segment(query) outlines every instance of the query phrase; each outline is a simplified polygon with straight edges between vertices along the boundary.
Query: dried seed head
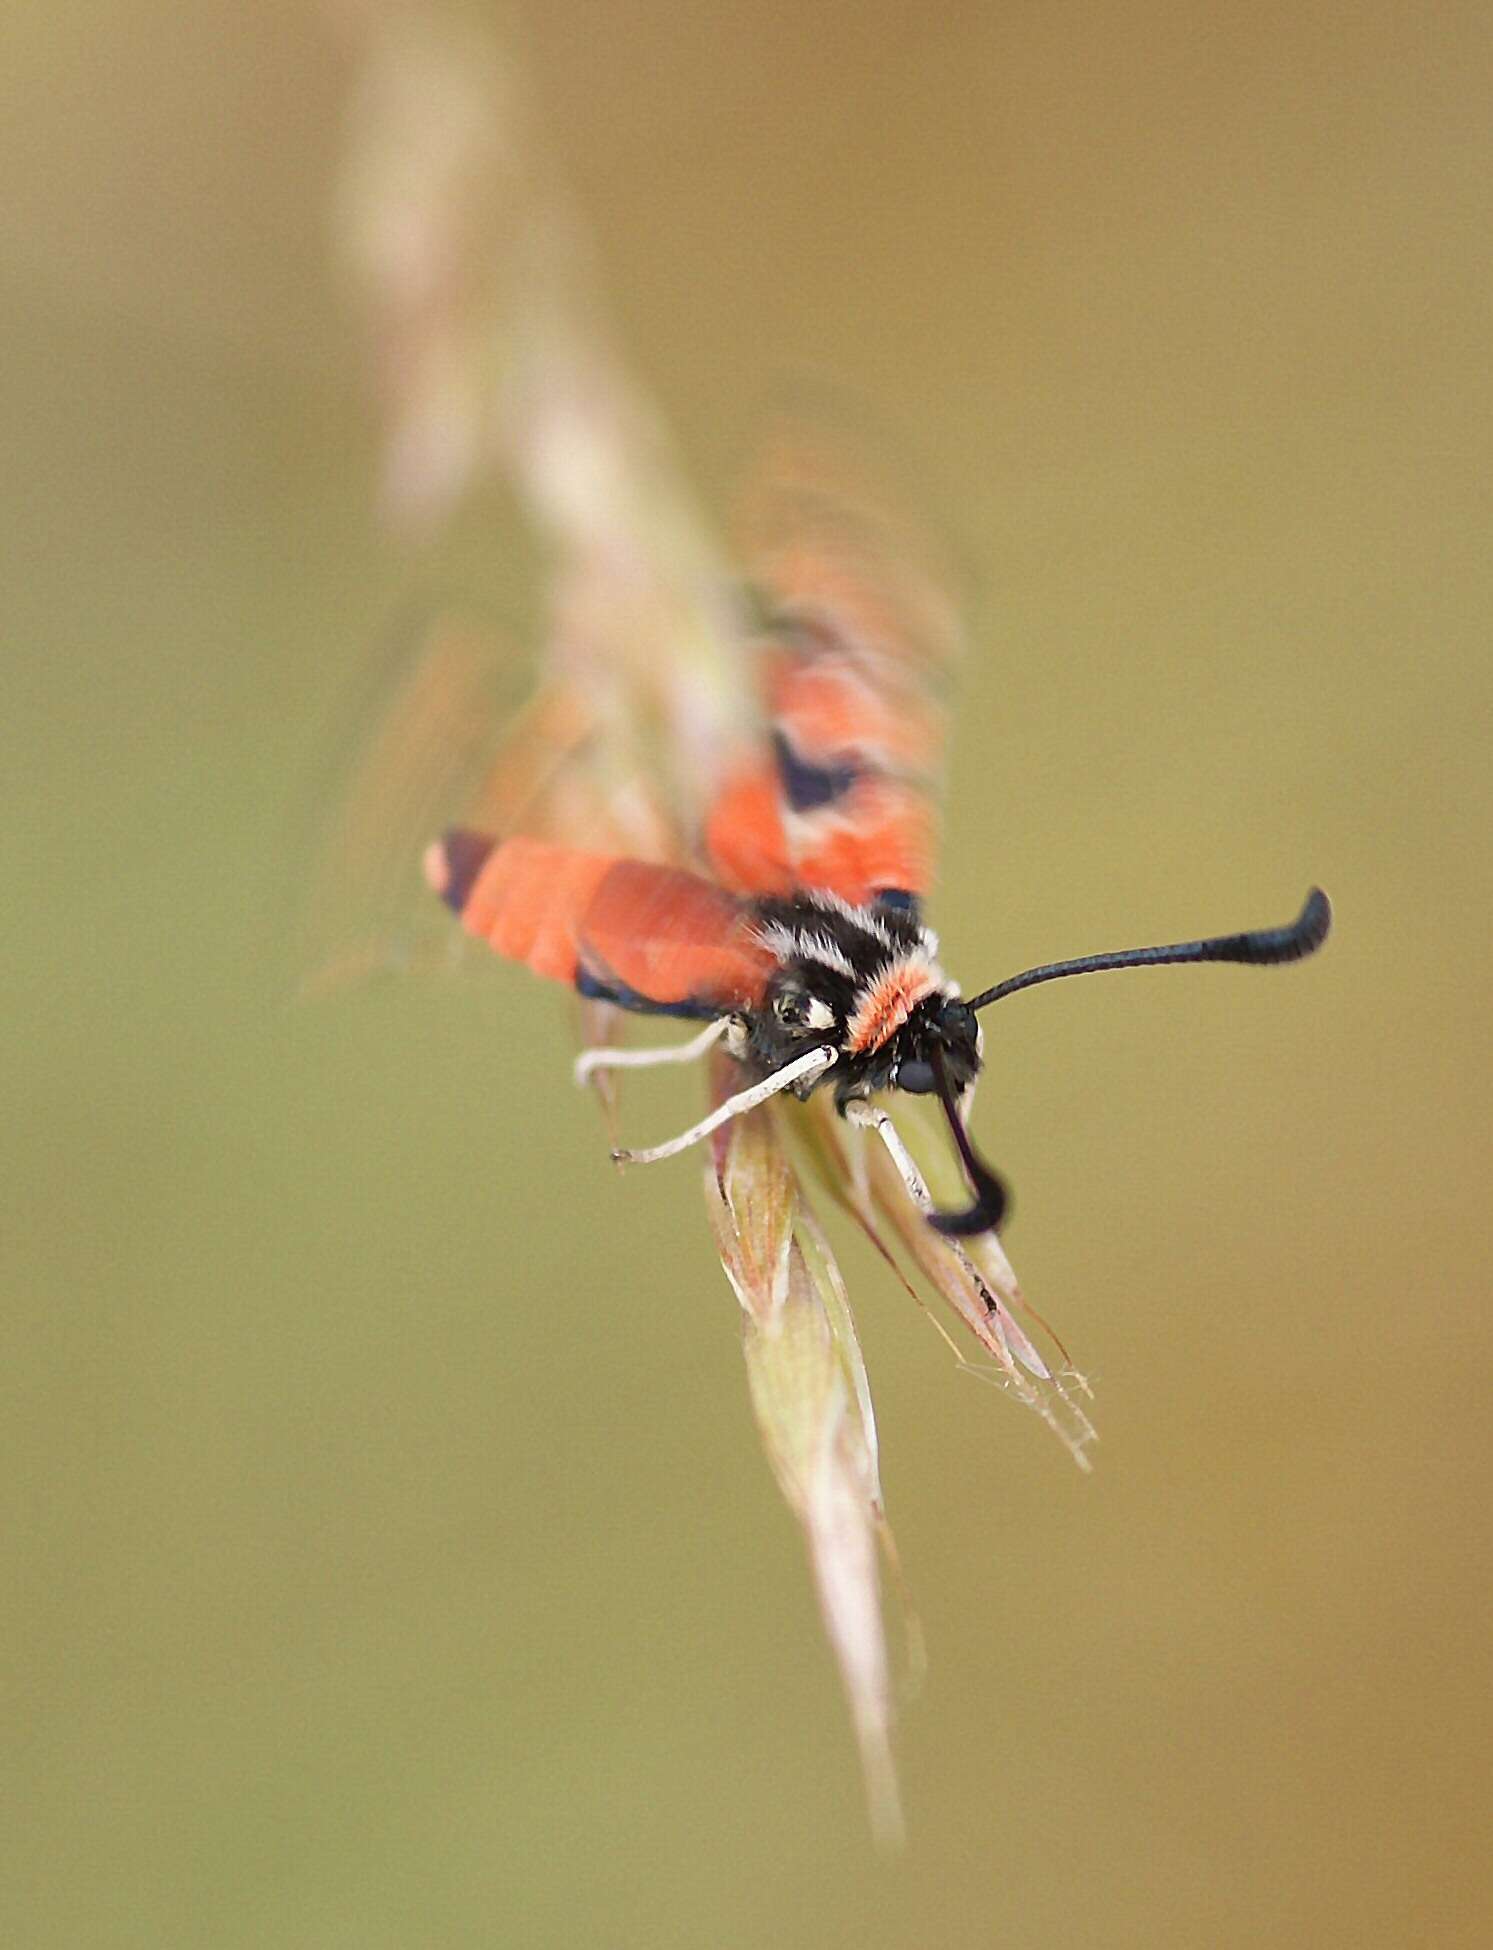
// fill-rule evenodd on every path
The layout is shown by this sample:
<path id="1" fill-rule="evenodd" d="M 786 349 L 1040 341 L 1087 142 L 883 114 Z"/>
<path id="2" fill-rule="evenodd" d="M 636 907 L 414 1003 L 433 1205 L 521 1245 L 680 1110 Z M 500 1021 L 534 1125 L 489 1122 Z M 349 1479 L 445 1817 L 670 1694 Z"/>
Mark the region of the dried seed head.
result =
<path id="1" fill-rule="evenodd" d="M 723 1264 L 742 1307 L 744 1349 L 754 1410 L 766 1452 L 782 1493 L 803 1529 L 825 1626 L 842 1673 L 857 1737 L 877 1837 L 889 1844 L 901 1839 L 901 1814 L 890 1744 L 891 1694 L 877 1550 L 886 1541 L 869 1388 L 838 1269 L 808 1208 L 770 1112 L 762 1108 L 720 1132 L 706 1180 L 707 1201 Z"/>

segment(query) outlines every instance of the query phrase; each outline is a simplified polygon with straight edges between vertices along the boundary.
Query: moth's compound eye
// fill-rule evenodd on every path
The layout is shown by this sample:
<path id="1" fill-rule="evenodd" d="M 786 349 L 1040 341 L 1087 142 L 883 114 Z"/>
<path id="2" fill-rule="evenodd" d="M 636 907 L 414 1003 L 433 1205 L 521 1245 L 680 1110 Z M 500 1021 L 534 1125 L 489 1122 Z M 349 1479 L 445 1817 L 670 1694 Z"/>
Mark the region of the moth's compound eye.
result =
<path id="1" fill-rule="evenodd" d="M 774 1001 L 774 1010 L 780 1022 L 786 1027 L 800 1032 L 817 1033 L 833 1028 L 836 1020 L 833 1008 L 820 998 L 800 989 L 789 989 L 782 992 Z"/>
<path id="2" fill-rule="evenodd" d="M 807 997 L 799 990 L 785 990 L 775 999 L 774 1010 L 779 1020 L 787 1027 L 799 1027 L 803 1025 L 806 1017 Z"/>

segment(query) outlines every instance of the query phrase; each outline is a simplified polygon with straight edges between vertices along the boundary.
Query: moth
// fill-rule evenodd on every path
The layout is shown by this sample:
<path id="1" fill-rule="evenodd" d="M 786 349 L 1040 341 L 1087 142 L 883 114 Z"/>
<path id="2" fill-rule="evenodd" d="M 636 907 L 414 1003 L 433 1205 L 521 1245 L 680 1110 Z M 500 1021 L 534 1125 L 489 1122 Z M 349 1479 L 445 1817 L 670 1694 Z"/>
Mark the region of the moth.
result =
<path id="1" fill-rule="evenodd" d="M 722 767 L 690 867 L 521 831 L 460 824 L 431 839 L 423 854 L 424 880 L 468 933 L 513 962 L 619 1010 L 704 1025 L 690 1040 L 662 1049 L 590 1048 L 577 1060 L 577 1076 L 695 1060 L 720 1047 L 734 1062 L 739 1083 L 709 1114 L 664 1143 L 612 1153 L 624 1165 L 666 1160 L 772 1096 L 830 1091 L 837 1110 L 858 1122 L 878 1117 L 871 1101 L 885 1091 L 935 1096 L 970 1185 L 966 1207 L 928 1212 L 938 1231 L 963 1238 L 998 1228 L 1009 1204 L 1005 1183 L 974 1147 L 965 1109 L 982 1061 L 981 1013 L 998 1001 L 1040 983 L 1104 970 L 1208 962 L 1272 965 L 1304 958 L 1323 945 L 1332 921 L 1327 895 L 1313 887 L 1294 922 L 1265 930 L 1083 956 L 1030 968 L 966 999 L 940 963 L 938 938 L 924 919 L 935 856 L 937 770 L 943 731 L 941 634 L 845 507 L 804 503 L 759 560 L 748 649 L 761 692 L 760 732 Z"/>

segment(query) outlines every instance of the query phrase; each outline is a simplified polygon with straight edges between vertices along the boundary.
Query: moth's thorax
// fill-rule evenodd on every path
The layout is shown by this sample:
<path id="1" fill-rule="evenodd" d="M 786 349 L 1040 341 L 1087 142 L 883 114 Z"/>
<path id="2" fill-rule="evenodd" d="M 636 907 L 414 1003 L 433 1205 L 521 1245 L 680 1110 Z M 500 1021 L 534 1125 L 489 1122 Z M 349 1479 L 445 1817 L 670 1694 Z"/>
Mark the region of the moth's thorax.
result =
<path id="1" fill-rule="evenodd" d="M 916 951 L 883 967 L 858 993 L 855 1008 L 846 1026 L 845 1046 L 848 1053 L 856 1055 L 868 1054 L 883 1047 L 905 1026 L 921 1002 L 948 992 L 935 962 Z"/>
<path id="2" fill-rule="evenodd" d="M 909 899 L 897 896 L 861 908 L 819 891 L 757 903 L 753 933 L 779 963 L 760 1008 L 748 1021 L 747 1051 L 756 1062 L 773 1069 L 816 1044 L 835 1047 L 841 1060 L 820 1081 L 833 1081 L 840 1101 L 884 1088 L 932 1090 L 934 1049 L 942 1053 L 951 1081 L 961 1087 L 979 1068 L 978 1029 L 937 962 L 937 936 L 921 925 Z"/>

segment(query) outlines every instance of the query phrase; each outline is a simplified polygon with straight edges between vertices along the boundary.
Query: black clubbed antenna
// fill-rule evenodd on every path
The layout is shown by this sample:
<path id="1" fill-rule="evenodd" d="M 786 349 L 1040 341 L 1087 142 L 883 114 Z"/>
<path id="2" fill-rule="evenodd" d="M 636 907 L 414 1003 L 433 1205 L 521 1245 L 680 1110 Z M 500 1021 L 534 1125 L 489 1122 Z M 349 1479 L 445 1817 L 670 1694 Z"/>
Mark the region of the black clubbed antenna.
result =
<path id="1" fill-rule="evenodd" d="M 1322 888 L 1312 888 L 1297 918 L 1285 926 L 1200 940 L 1100 954 L 1038 966 L 1003 981 L 971 1000 L 967 1005 L 973 1012 L 1018 991 L 1058 978 L 1120 968 L 1217 961 L 1257 965 L 1282 964 L 1305 958 L 1320 948 L 1329 935 L 1333 916 L 1330 901 Z"/>
<path id="2" fill-rule="evenodd" d="M 1006 1187 L 1000 1178 L 977 1154 L 960 1117 L 941 1048 L 935 1046 L 931 1054 L 937 1093 L 957 1149 L 975 1195 L 973 1204 L 966 1210 L 952 1213 L 934 1212 L 929 1215 L 929 1223 L 939 1232 L 950 1237 L 969 1237 L 998 1228 L 1009 1204 Z"/>

